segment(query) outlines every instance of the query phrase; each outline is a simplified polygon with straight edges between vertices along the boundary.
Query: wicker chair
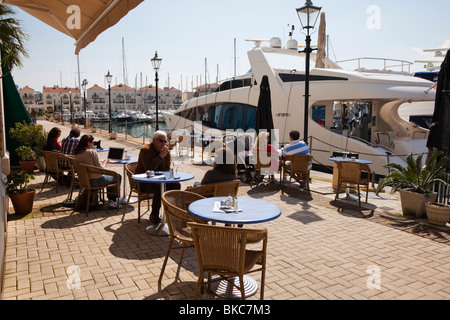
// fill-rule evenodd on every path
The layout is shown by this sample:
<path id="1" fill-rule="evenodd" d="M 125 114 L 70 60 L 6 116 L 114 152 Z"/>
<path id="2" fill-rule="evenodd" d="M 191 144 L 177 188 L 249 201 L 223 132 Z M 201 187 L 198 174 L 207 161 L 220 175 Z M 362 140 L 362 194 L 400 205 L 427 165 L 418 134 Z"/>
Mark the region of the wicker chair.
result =
<path id="1" fill-rule="evenodd" d="M 361 163 L 354 161 L 337 161 L 338 179 L 337 190 L 335 198 L 335 202 L 338 199 L 342 184 L 346 187 L 356 186 L 358 193 L 359 206 L 361 206 L 361 197 L 360 186 L 366 186 L 366 204 L 368 200 L 369 184 L 371 171 L 370 167 L 366 164 Z M 367 177 L 362 179 L 361 175 L 363 171 L 367 173 Z"/>
<path id="2" fill-rule="evenodd" d="M 79 183 L 78 176 L 75 169 L 74 164 L 73 156 L 64 154 L 63 154 L 60 156 L 65 158 L 63 159 L 69 163 L 71 175 L 72 177 L 67 200 L 72 200 L 73 193 L 73 189 L 75 185 L 78 185 L 79 187 Z"/>
<path id="3" fill-rule="evenodd" d="M 230 194 L 233 196 L 237 196 L 238 191 L 240 186 L 240 180 L 235 180 L 231 181 L 223 182 L 209 184 L 205 185 L 198 185 L 185 190 L 191 192 L 201 195 L 205 197 L 210 197 L 227 196 Z"/>
<path id="4" fill-rule="evenodd" d="M 251 187 L 253 187 L 253 184 L 259 185 L 263 180 L 264 179 L 264 175 L 262 175 L 262 169 L 270 168 L 271 167 L 270 160 L 267 164 L 267 159 L 271 159 L 271 154 L 270 152 L 262 151 L 254 151 L 253 154 L 254 163 L 255 167 L 255 173 L 254 177 L 251 182 Z M 266 161 L 262 162 L 261 159 L 261 155 L 263 155 L 265 159 L 264 160 Z"/>
<path id="5" fill-rule="evenodd" d="M 129 181 L 130 191 L 129 196 L 123 212 L 122 221 L 123 222 L 129 203 L 131 197 L 135 194 L 138 199 L 138 224 L 141 220 L 141 203 L 143 200 L 147 200 L 147 211 L 149 211 L 150 205 L 150 199 L 153 199 L 154 195 L 153 193 L 144 192 L 140 190 L 141 183 L 133 180 L 132 176 L 135 172 L 136 167 L 138 162 L 131 162 L 125 165 L 125 170 Z"/>
<path id="6" fill-rule="evenodd" d="M 252 273 L 257 271 L 261 271 L 261 278 L 260 299 L 264 300 L 264 289 L 266 265 L 266 256 L 268 236 L 266 229 L 252 229 L 207 225 L 195 223 L 187 223 L 191 230 L 194 241 L 199 269 L 199 275 L 193 299 L 197 299 L 199 290 L 204 284 L 204 273 L 208 272 L 208 285 L 212 282 L 210 275 L 215 274 L 221 277 L 212 281 L 219 281 L 233 277 L 239 277 L 239 288 L 242 299 L 245 299 L 245 289 L 243 279 L 244 274 Z M 248 242 L 253 244 L 263 241 L 261 250 L 248 250 L 246 247 Z M 253 269 L 256 264 L 260 264 L 261 268 Z"/>
<path id="7" fill-rule="evenodd" d="M 189 154 L 189 150 L 191 150 L 192 155 L 193 153 L 194 144 L 192 142 L 192 138 L 188 135 L 178 136 L 178 145 L 177 143 L 178 149 L 178 156 L 181 156 L 181 148 L 183 148 L 187 149 L 187 153 Z"/>
<path id="8" fill-rule="evenodd" d="M 117 212 L 120 207 L 119 203 L 120 199 L 120 177 L 118 173 L 114 171 L 103 168 L 88 165 L 84 164 L 74 161 L 73 163 L 75 170 L 77 174 L 80 187 L 80 195 L 84 190 L 88 190 L 88 195 L 86 205 L 86 215 L 88 215 L 89 209 L 89 201 L 92 191 L 98 190 L 102 190 L 106 188 L 115 188 L 117 196 Z M 109 185 L 96 187 L 91 185 L 89 175 L 92 174 L 99 174 L 111 176 L 115 177 L 117 182 Z M 78 197 L 75 203 L 75 207 L 76 209 L 80 197 Z"/>
<path id="9" fill-rule="evenodd" d="M 191 192 L 176 190 L 166 191 L 162 196 L 162 203 L 170 235 L 170 240 L 169 244 L 159 278 L 159 283 L 161 282 L 170 253 L 172 249 L 181 249 L 181 252 L 178 264 L 181 265 L 182 260 L 185 248 L 193 247 L 193 240 L 190 233 L 190 229 L 186 226 L 188 222 L 208 223 L 204 220 L 196 217 L 187 212 L 187 207 L 194 201 L 205 198 L 202 196 Z M 174 241 L 176 240 L 183 246 L 174 246 Z"/>
<path id="10" fill-rule="evenodd" d="M 60 152 L 50 151 L 42 151 L 44 156 L 46 167 L 45 171 L 46 175 L 40 191 L 41 192 L 49 180 L 49 177 L 53 177 L 56 181 L 55 190 L 56 194 L 58 190 L 58 182 L 59 178 L 63 176 L 65 172 L 71 172 L 70 168 L 61 168 L 58 163 L 60 159 L 66 160 Z"/>
<path id="11" fill-rule="evenodd" d="M 310 175 L 309 165 L 313 158 L 313 156 L 304 154 L 298 154 L 294 155 L 288 155 L 284 156 L 284 160 L 282 162 L 280 174 L 280 183 L 283 191 L 285 177 L 289 175 L 288 191 L 290 188 L 292 178 L 293 179 L 301 184 L 302 180 L 305 184 L 308 192 L 310 195 L 310 189 L 309 185 Z M 289 161 L 289 165 L 285 162 Z"/>

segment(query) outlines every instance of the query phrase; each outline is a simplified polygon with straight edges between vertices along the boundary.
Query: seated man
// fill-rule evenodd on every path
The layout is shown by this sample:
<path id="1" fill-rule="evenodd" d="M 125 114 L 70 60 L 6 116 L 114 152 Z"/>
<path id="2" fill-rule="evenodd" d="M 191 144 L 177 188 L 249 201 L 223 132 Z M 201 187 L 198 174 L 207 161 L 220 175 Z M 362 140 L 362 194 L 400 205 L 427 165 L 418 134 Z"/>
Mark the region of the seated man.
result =
<path id="1" fill-rule="evenodd" d="M 284 147 L 281 151 L 282 151 L 282 156 L 288 155 L 301 154 L 305 154 L 309 155 L 310 153 L 308 146 L 304 141 L 300 141 L 299 138 L 300 138 L 300 134 L 297 130 L 293 130 L 289 133 L 290 139 L 290 143 Z M 290 168 L 290 162 L 288 161 L 284 163 L 284 167 Z M 311 162 L 308 170 L 311 170 L 312 166 Z"/>
<path id="2" fill-rule="evenodd" d="M 79 128 L 72 128 L 70 132 L 69 136 L 63 139 L 61 145 L 61 151 L 63 154 L 72 155 L 75 148 L 78 145 L 81 132 Z M 70 172 L 67 176 L 63 176 L 63 181 L 62 181 L 66 186 L 70 186 L 72 178 Z M 59 166 L 64 169 L 66 169 L 70 168 L 69 162 L 67 161 L 60 160 L 59 162 Z"/>
<path id="3" fill-rule="evenodd" d="M 144 173 L 148 170 L 159 171 L 170 171 L 171 157 L 167 144 L 167 134 L 163 131 L 158 130 L 154 133 L 153 138 L 151 143 L 144 146 L 140 151 L 137 165 L 135 171 L 136 174 L 140 173 Z M 154 183 L 141 183 L 141 190 L 144 192 L 153 193 L 154 195 L 152 203 L 152 210 L 150 216 L 150 223 L 157 224 L 161 222 L 159 215 L 161 204 L 161 185 Z M 166 183 L 165 186 L 167 191 L 172 190 L 180 190 L 182 185 L 178 182 L 174 183 Z"/>

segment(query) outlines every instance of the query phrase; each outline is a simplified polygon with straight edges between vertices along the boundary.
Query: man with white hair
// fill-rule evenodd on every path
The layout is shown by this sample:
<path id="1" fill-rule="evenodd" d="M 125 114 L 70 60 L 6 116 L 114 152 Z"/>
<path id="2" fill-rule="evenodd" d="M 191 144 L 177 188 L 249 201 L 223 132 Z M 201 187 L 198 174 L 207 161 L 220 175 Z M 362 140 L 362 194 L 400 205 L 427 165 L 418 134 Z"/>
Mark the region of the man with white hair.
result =
<path id="1" fill-rule="evenodd" d="M 144 173 L 148 170 L 159 171 L 170 171 L 171 157 L 167 144 L 167 133 L 159 130 L 154 133 L 153 138 L 151 143 L 144 146 L 140 151 L 138 161 L 135 172 L 136 174 L 140 173 Z M 161 222 L 159 215 L 161 204 L 161 188 L 159 184 L 151 183 L 144 184 L 141 184 L 140 190 L 154 194 L 152 205 L 152 210 L 150 216 L 150 223 L 157 224 Z M 175 183 L 166 183 L 166 190 L 181 190 L 181 184 L 177 182 Z"/>

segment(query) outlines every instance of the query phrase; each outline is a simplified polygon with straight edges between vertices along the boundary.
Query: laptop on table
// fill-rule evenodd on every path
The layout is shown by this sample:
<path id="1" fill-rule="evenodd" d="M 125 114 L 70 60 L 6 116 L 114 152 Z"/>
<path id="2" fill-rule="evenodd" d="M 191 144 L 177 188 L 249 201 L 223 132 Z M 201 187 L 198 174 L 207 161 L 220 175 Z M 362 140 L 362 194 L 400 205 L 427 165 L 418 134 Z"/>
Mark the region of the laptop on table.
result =
<path id="1" fill-rule="evenodd" d="M 124 148 L 116 148 L 110 147 L 108 153 L 108 158 L 109 160 L 114 162 L 115 161 L 119 161 L 123 159 Z"/>

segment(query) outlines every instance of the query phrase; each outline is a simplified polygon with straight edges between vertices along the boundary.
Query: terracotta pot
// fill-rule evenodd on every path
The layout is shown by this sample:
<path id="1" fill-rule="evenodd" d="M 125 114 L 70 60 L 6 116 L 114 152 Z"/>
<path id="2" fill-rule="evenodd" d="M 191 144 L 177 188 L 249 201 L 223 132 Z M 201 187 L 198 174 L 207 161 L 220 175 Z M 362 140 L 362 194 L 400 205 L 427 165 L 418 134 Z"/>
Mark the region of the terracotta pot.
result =
<path id="1" fill-rule="evenodd" d="M 450 218 L 450 206 L 446 204 L 440 203 L 433 203 L 429 202 L 427 203 L 426 204 L 426 213 L 428 220 L 431 224 L 437 225 L 444 226 L 446 225 Z"/>
<path id="2" fill-rule="evenodd" d="M 19 161 L 19 163 L 21 167 L 21 169 L 30 174 L 34 172 L 35 164 L 36 164 L 36 160 L 33 160 L 29 161 Z"/>
<path id="3" fill-rule="evenodd" d="M 434 202 L 437 197 L 437 192 L 432 192 L 427 195 L 418 193 L 403 189 L 398 192 L 400 192 L 400 196 L 403 215 L 413 215 L 417 218 L 421 218 L 425 216 L 426 211 L 425 207 L 425 203 L 430 202 Z"/>
<path id="4" fill-rule="evenodd" d="M 15 214 L 22 215 L 30 214 L 28 213 L 32 212 L 32 209 L 35 195 L 36 191 L 33 189 L 28 189 L 30 190 L 26 193 L 18 194 L 8 194 L 8 195 L 12 202 Z"/>

